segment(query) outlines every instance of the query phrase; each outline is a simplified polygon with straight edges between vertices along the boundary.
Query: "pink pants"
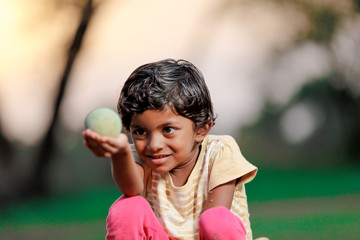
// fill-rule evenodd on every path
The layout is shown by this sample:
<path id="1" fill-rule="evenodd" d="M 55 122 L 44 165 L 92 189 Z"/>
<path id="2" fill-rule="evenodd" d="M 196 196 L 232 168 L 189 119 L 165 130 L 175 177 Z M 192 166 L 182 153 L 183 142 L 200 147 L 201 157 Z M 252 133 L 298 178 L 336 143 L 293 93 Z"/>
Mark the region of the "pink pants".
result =
<path id="1" fill-rule="evenodd" d="M 141 240 L 167 240 L 169 239 L 155 215 L 146 199 L 140 196 L 130 197 L 123 196 L 116 200 L 109 210 L 109 214 L 107 218 L 107 231 L 106 240 L 118 240 L 122 239 Z M 216 207 L 207 210 L 200 216 L 199 225 L 199 232 L 200 240 L 220 239 L 229 240 L 245 240 L 246 230 L 241 220 L 230 212 L 226 207 Z"/>

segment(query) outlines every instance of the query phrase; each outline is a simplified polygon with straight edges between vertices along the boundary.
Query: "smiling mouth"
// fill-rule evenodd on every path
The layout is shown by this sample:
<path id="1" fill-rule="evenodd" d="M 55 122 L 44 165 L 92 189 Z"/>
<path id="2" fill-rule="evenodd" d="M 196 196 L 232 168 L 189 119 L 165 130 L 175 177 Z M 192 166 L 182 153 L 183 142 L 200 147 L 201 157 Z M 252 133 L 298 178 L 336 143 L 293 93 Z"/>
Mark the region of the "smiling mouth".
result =
<path id="1" fill-rule="evenodd" d="M 151 155 L 146 156 L 148 157 L 148 159 L 153 163 L 151 164 L 160 165 L 166 162 L 166 161 L 170 155 L 157 155 L 155 156 Z"/>

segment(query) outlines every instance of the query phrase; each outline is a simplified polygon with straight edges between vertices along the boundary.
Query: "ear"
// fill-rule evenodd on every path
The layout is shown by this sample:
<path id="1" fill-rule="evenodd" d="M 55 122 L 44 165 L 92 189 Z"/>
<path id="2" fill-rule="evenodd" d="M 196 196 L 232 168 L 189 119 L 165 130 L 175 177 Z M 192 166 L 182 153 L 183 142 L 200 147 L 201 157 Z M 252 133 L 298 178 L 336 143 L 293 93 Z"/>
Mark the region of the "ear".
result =
<path id="1" fill-rule="evenodd" d="M 196 142 L 200 142 L 207 136 L 211 129 L 213 125 L 213 121 L 212 121 L 208 123 L 207 124 L 196 127 L 195 131 L 196 137 L 195 135 L 195 140 Z"/>

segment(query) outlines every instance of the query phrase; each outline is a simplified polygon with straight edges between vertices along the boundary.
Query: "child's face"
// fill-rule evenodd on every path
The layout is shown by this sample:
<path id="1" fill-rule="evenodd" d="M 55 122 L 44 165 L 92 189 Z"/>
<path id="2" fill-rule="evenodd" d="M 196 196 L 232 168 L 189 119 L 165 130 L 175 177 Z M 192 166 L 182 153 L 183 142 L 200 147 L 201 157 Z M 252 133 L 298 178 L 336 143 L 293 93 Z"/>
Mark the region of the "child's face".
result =
<path id="1" fill-rule="evenodd" d="M 181 170 L 190 167 L 192 168 L 197 158 L 199 151 L 198 144 L 205 136 L 201 130 L 195 129 L 194 123 L 189 119 L 174 112 L 170 107 L 167 107 L 162 110 L 147 110 L 140 114 L 133 116 L 131 121 L 130 128 L 131 135 L 136 149 L 141 159 L 149 165 L 153 171 L 160 173 L 169 172 L 173 170 Z"/>

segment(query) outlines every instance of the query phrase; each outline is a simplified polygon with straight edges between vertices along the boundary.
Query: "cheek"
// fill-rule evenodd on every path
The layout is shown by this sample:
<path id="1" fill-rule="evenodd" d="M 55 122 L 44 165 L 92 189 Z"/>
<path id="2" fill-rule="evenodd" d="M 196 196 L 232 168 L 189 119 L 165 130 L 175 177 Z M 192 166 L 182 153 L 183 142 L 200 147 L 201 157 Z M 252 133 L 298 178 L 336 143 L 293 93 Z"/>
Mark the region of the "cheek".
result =
<path id="1" fill-rule="evenodd" d="M 179 152 L 185 154 L 185 155 L 194 150 L 194 141 L 189 139 L 190 140 L 183 142 L 185 141 L 180 141 L 172 145 L 174 150 L 177 152 Z"/>
<path id="2" fill-rule="evenodd" d="M 137 152 L 141 153 L 144 149 L 146 147 L 146 143 L 143 142 L 145 141 L 134 141 L 134 146 Z"/>

